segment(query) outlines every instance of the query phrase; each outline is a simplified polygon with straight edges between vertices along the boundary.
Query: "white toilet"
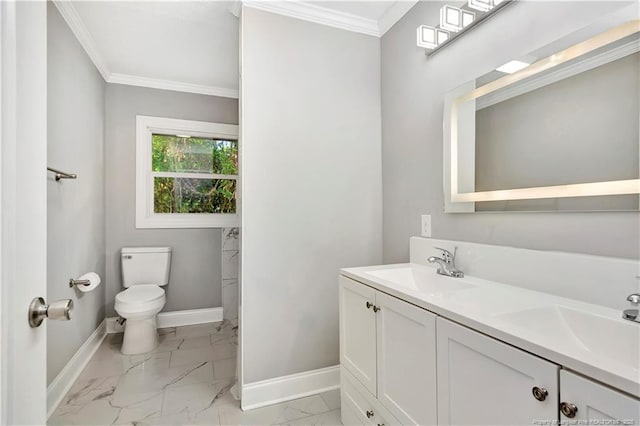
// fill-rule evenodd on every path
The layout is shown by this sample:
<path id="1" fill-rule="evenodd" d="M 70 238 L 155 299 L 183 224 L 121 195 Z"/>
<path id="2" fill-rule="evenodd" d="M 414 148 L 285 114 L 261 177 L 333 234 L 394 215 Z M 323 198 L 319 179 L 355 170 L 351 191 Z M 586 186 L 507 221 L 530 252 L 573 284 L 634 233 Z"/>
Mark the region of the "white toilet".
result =
<path id="1" fill-rule="evenodd" d="M 121 352 L 129 355 L 146 353 L 156 348 L 158 344 L 156 317 L 166 303 L 165 291 L 161 287 L 168 284 L 171 258 L 171 247 L 126 247 L 121 249 L 121 259 L 123 283 L 125 290 L 117 294 L 115 300 L 115 310 L 121 317 L 126 319 L 124 337 Z"/>

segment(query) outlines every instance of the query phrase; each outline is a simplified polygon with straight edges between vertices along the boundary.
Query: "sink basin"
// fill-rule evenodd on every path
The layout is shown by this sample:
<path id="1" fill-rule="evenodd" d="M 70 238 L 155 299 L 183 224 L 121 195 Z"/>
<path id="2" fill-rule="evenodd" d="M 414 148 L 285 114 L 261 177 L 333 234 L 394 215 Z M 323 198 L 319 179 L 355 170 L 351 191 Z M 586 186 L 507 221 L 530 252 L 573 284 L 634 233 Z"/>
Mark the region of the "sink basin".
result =
<path id="1" fill-rule="evenodd" d="M 562 343 L 567 343 L 576 345 L 585 351 L 599 358 L 603 358 L 636 370 L 640 369 L 640 324 L 628 323 L 621 319 L 617 320 L 564 307 L 559 305 L 555 305 L 495 316 L 517 327 L 521 327 L 549 339 L 557 340 Z"/>
<path id="2" fill-rule="evenodd" d="M 435 268 L 410 266 L 412 267 L 389 268 L 366 271 L 366 274 L 372 275 L 376 278 L 391 282 L 397 286 L 412 289 L 427 294 L 437 294 L 473 288 L 477 286 L 467 282 L 462 279 L 442 276 L 437 274 Z"/>

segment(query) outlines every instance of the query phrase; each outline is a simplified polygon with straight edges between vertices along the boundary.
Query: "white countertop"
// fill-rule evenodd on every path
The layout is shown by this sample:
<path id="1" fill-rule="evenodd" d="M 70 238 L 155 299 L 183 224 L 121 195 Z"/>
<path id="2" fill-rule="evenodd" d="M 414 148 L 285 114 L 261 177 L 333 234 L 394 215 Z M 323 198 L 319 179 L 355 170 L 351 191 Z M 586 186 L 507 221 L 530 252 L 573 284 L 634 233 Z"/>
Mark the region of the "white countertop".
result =
<path id="1" fill-rule="evenodd" d="M 621 311 L 554 295 L 468 276 L 461 278 L 452 278 L 438 275 L 433 267 L 407 263 L 400 264 L 341 269 L 342 275 L 408 302 L 555 363 L 640 398 L 640 324 L 621 319 Z"/>

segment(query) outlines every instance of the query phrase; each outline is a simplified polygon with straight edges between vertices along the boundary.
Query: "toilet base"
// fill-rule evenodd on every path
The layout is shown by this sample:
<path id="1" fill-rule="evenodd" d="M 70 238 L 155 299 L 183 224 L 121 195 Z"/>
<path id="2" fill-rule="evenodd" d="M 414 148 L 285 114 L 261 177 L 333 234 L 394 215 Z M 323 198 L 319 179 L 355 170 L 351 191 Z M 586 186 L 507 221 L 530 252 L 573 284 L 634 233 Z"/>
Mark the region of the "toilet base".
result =
<path id="1" fill-rule="evenodd" d="M 157 330 L 156 315 L 152 316 L 154 317 L 141 319 L 127 319 L 125 323 L 125 328 L 121 352 L 127 355 L 135 355 L 149 352 L 157 348 L 158 344 L 158 334 Z"/>

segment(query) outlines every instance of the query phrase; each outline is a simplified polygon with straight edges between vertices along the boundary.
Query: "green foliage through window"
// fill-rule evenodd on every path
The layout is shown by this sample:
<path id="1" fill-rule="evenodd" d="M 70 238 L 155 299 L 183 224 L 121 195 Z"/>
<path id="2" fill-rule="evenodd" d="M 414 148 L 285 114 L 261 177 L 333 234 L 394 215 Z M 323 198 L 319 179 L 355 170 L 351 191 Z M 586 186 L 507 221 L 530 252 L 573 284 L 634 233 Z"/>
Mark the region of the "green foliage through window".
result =
<path id="1" fill-rule="evenodd" d="M 238 172 L 238 141 L 152 134 L 152 172 L 161 173 L 179 173 L 186 176 L 154 176 L 154 213 L 236 213 L 236 180 L 217 176 L 213 177 L 208 175 L 223 175 L 236 176 Z"/>

